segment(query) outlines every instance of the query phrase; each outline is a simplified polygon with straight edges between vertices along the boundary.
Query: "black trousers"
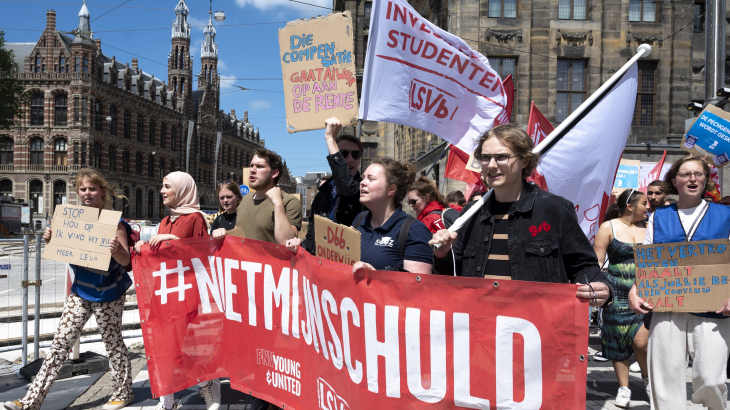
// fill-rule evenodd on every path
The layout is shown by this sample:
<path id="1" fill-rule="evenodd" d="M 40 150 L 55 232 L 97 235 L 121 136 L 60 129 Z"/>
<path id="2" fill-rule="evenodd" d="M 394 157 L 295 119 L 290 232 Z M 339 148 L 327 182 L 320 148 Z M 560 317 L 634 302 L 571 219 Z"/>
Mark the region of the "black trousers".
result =
<path id="1" fill-rule="evenodd" d="M 257 398 L 254 397 L 254 399 L 252 403 L 251 410 L 266 410 L 273 409 L 280 410 L 280 408 L 269 403 L 261 399 Z"/>

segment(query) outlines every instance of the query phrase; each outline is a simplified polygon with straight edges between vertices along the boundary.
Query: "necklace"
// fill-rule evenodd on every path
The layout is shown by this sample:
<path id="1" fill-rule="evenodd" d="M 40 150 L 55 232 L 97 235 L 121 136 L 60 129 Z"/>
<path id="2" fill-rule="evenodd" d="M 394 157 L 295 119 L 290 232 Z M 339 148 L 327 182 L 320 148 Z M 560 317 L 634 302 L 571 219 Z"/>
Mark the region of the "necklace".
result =
<path id="1" fill-rule="evenodd" d="M 635 225 L 635 223 L 628 223 L 622 218 L 618 218 L 621 222 L 630 227 L 634 227 Z"/>

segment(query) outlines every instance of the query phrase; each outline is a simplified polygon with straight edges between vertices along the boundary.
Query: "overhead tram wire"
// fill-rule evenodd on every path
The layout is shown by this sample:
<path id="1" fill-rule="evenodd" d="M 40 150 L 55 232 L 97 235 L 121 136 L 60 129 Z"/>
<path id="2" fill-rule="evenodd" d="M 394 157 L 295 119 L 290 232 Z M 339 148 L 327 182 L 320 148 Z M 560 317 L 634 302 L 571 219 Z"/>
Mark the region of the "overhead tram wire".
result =
<path id="1" fill-rule="evenodd" d="M 145 31 L 170 30 L 170 27 L 163 27 L 159 28 L 140 28 L 132 29 L 114 30 L 110 30 L 94 31 L 95 34 L 102 33 L 128 32 Z M 244 26 L 266 25 L 277 24 L 285 24 L 288 22 L 266 22 L 264 23 L 242 23 L 232 24 L 216 25 L 215 28 L 221 27 Z M 30 31 L 39 32 L 43 32 L 46 30 L 36 29 L 8 28 L 0 28 L 0 30 Z M 202 25 L 200 26 L 191 26 L 191 28 L 202 28 L 207 27 Z"/>
<path id="2" fill-rule="evenodd" d="M 301 4 L 317 7 L 329 10 L 333 10 L 333 8 L 331 7 L 322 6 L 297 0 L 288 0 L 288 1 Z"/>
<path id="3" fill-rule="evenodd" d="M 286 10 L 238 10 L 226 11 L 226 13 L 290 13 L 313 12 L 313 10 L 303 10 L 290 9 Z M 87 4 L 88 7 L 124 8 L 133 9 L 174 11 L 174 8 L 160 7 L 127 6 L 121 6 L 94 4 Z M 41 4 L 58 5 L 79 7 L 77 3 L 66 3 L 62 2 L 40 1 L 16 0 L 0 0 L 0 2 L 25 3 L 36 4 Z M 189 9 L 192 11 L 206 12 L 209 10 L 197 9 Z M 311 5 L 320 8 L 323 6 Z M 301 3 L 304 4 L 310 5 L 307 3 Z"/>
<path id="4" fill-rule="evenodd" d="M 102 14 L 90 21 L 90 23 L 97 20 L 105 15 L 110 13 L 115 10 L 127 3 L 131 1 L 132 0 L 126 0 L 125 2 L 121 4 Z"/>

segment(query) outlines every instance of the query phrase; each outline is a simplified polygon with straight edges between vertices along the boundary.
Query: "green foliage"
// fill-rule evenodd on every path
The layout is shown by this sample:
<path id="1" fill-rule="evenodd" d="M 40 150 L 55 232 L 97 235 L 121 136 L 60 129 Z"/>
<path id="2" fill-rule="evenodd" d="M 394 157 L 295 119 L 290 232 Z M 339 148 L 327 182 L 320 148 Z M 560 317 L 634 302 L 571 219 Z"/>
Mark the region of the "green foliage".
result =
<path id="1" fill-rule="evenodd" d="M 14 61 L 14 55 L 13 51 L 5 48 L 5 43 L 4 32 L 0 30 L 0 130 L 8 130 L 15 126 L 13 119 L 14 117 L 23 118 L 23 112 L 22 107 L 24 103 L 28 101 L 28 97 L 24 87 L 21 82 L 17 77 L 18 68 Z"/>

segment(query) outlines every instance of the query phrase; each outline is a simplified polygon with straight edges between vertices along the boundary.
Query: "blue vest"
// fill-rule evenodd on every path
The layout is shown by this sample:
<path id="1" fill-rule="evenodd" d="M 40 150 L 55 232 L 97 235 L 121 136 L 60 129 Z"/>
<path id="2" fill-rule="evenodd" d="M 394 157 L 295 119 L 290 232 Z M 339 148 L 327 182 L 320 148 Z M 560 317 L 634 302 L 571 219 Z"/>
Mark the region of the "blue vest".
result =
<path id="1" fill-rule="evenodd" d="M 107 270 L 108 274 L 104 276 L 101 271 L 71 264 L 70 266 L 73 271 L 75 276 L 71 291 L 78 294 L 83 299 L 93 302 L 108 302 L 116 300 L 123 296 L 126 291 L 132 283 L 131 279 L 125 268 L 117 263 L 112 257 L 109 266 Z M 120 220 L 127 232 L 128 238 L 131 233 L 131 226 L 121 218 Z"/>
<path id="2" fill-rule="evenodd" d="M 700 215 L 701 219 L 690 241 L 696 241 L 720 239 L 727 239 L 730 235 L 730 207 L 713 203 L 709 203 L 707 209 L 704 215 Z M 654 214 L 653 227 L 654 230 L 653 235 L 654 243 L 662 243 L 683 242 L 687 240 L 687 234 L 680 220 L 676 204 L 658 208 Z M 713 312 L 694 314 L 698 316 L 717 318 L 727 318 L 726 316 L 720 315 Z"/>

